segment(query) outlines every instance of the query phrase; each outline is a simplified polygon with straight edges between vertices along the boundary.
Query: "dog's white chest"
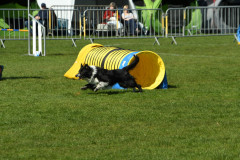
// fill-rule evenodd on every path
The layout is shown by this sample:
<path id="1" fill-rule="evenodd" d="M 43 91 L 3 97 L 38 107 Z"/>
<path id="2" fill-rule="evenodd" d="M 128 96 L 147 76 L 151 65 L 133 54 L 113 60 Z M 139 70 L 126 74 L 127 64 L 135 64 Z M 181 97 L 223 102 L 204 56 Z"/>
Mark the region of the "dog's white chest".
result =
<path id="1" fill-rule="evenodd" d="M 94 79 L 89 79 L 89 83 L 96 84 L 97 84 L 101 81 L 98 80 L 98 78 L 92 78 Z"/>
<path id="2" fill-rule="evenodd" d="M 94 78 L 93 81 L 94 84 L 100 83 L 99 82 L 98 78 Z"/>

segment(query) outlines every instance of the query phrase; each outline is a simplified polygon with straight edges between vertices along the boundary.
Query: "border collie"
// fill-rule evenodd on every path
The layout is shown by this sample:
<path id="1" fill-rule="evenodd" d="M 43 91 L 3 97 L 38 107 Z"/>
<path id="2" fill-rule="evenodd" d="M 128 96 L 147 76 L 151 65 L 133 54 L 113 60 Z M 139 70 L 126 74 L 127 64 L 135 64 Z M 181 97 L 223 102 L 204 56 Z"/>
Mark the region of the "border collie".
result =
<path id="1" fill-rule="evenodd" d="M 133 91 L 136 91 L 134 87 L 138 88 L 138 92 L 142 92 L 142 90 L 141 85 L 137 84 L 134 77 L 133 76 L 129 74 L 129 70 L 133 69 L 138 63 L 139 61 L 139 57 L 135 55 L 134 56 L 135 58 L 133 62 L 129 65 L 121 69 L 109 70 L 94 66 L 90 66 L 86 64 L 84 65 L 81 64 L 81 67 L 78 74 L 74 77 L 79 77 L 79 79 L 83 79 L 87 81 L 89 83 L 85 85 L 85 86 L 81 88 L 82 90 L 91 89 L 96 92 L 100 89 L 110 89 L 114 84 L 118 83 L 121 87 L 126 88 L 133 88 Z"/>

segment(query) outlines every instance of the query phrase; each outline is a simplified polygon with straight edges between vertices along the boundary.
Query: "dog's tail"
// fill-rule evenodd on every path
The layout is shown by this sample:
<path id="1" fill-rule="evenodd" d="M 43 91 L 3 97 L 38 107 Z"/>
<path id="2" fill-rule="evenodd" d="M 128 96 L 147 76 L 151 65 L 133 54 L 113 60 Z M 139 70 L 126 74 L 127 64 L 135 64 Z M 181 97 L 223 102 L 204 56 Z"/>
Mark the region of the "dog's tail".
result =
<path id="1" fill-rule="evenodd" d="M 127 71 L 131 70 L 132 69 L 137 65 L 139 61 L 139 57 L 136 55 L 134 55 L 135 58 L 133 62 L 129 65 L 123 68 L 124 69 Z"/>

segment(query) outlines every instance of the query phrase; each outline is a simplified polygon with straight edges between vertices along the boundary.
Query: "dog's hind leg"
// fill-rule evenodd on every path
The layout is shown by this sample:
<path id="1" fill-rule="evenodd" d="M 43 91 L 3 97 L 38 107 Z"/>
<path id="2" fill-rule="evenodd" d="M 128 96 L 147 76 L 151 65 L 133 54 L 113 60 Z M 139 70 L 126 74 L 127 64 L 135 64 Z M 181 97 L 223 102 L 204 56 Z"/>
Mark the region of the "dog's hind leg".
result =
<path id="1" fill-rule="evenodd" d="M 136 84 L 136 88 L 137 86 L 139 92 L 143 92 L 142 91 L 141 85 Z M 133 91 L 134 92 L 136 92 L 136 89 L 134 86 Z"/>
<path id="2" fill-rule="evenodd" d="M 136 88 L 138 88 L 138 91 L 141 92 L 142 92 L 142 90 L 141 85 L 137 84 L 135 80 L 130 80 L 125 84 L 124 85 L 129 86 L 125 88 L 133 88 L 133 92 L 136 92 Z M 126 85 L 126 84 L 127 84 L 128 85 Z"/>
<path id="3" fill-rule="evenodd" d="M 139 92 L 143 92 L 142 91 L 141 85 L 137 84 L 137 88 L 139 89 Z"/>
<path id="4" fill-rule="evenodd" d="M 133 91 L 134 92 L 136 92 L 136 88 L 134 86 Z"/>

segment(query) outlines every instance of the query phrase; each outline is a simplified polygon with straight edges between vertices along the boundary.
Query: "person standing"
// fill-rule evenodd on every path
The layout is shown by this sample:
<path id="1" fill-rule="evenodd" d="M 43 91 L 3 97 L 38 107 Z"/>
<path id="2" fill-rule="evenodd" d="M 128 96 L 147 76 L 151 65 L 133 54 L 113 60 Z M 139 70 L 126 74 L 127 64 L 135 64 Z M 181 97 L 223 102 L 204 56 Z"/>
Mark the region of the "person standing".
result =
<path id="1" fill-rule="evenodd" d="M 2 78 L 2 74 L 4 67 L 3 65 L 0 65 L 0 81 Z"/>
<path id="2" fill-rule="evenodd" d="M 42 24 L 47 27 L 48 13 L 48 9 L 46 8 L 46 4 L 44 3 L 41 4 L 41 9 L 38 13 L 34 18 L 40 22 Z M 25 25 L 28 29 L 28 21 L 25 21 Z M 30 21 L 30 26 L 32 26 L 32 21 Z M 30 27 L 30 32 L 32 35 L 32 30 Z M 37 29 L 38 25 L 38 23 L 36 26 Z"/>
<path id="3" fill-rule="evenodd" d="M 42 24 L 46 23 L 48 19 L 48 11 L 46 7 L 46 4 L 44 3 L 41 4 L 41 9 L 35 17 L 36 21 L 37 20 Z"/>

